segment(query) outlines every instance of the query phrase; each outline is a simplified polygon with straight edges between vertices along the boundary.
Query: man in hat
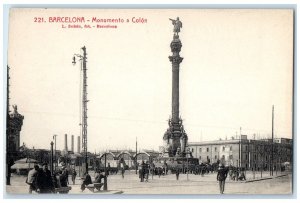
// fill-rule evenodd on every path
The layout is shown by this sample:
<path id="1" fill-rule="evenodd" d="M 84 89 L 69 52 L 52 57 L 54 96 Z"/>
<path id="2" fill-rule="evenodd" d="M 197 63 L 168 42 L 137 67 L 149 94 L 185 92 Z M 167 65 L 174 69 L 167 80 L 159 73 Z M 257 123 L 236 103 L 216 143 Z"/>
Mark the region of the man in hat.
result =
<path id="1" fill-rule="evenodd" d="M 91 179 L 91 177 L 88 173 L 87 171 L 84 175 L 83 180 L 81 186 L 82 193 L 84 191 L 86 187 L 86 186 L 93 183 Z"/>
<path id="2" fill-rule="evenodd" d="M 39 171 L 37 178 L 38 192 L 43 193 L 52 193 L 54 189 L 54 185 L 52 179 L 51 173 L 49 169 L 48 171 L 48 167 L 47 163 L 44 163 L 42 166 L 42 170 Z"/>
<path id="3" fill-rule="evenodd" d="M 218 172 L 217 175 L 217 179 L 219 182 L 220 194 L 223 194 L 224 193 L 225 185 L 225 181 L 227 177 L 227 171 L 224 166 L 224 164 L 219 164 Z"/>

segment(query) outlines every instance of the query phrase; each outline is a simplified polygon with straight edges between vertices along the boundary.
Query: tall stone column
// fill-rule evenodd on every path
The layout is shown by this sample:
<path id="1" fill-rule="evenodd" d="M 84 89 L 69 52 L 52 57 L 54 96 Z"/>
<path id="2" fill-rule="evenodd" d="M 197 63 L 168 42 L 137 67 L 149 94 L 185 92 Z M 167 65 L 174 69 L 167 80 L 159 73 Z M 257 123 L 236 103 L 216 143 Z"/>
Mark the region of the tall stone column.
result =
<path id="1" fill-rule="evenodd" d="M 169 59 L 172 64 L 172 121 L 178 123 L 179 121 L 179 73 L 180 63 L 181 63 L 183 59 L 180 55 L 179 53 L 181 50 L 182 45 L 178 35 L 175 35 L 174 33 L 173 40 L 170 46 L 171 46 L 171 50 L 173 54 L 172 56 L 169 56 Z"/>
<path id="2" fill-rule="evenodd" d="M 172 64 L 172 115 L 170 120 L 169 118 L 169 127 L 165 133 L 163 138 L 164 142 L 164 146 L 165 150 L 163 154 L 164 157 L 175 157 L 173 156 L 182 157 L 186 156 L 185 150 L 188 137 L 186 133 L 182 124 L 182 120 L 179 113 L 179 88 L 180 76 L 179 78 L 180 63 L 184 60 L 180 55 L 182 44 L 179 38 L 179 34 L 182 24 L 178 17 L 177 20 L 170 19 L 174 26 L 174 30 L 173 39 L 171 42 L 170 46 L 172 54 L 169 59 Z"/>

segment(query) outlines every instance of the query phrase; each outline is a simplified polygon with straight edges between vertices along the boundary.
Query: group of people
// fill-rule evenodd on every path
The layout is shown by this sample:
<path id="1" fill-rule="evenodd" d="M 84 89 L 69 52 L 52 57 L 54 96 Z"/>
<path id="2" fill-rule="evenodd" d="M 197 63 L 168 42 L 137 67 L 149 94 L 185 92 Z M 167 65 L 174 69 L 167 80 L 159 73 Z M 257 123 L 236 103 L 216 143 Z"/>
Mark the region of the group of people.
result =
<path id="1" fill-rule="evenodd" d="M 33 169 L 28 172 L 28 176 L 27 177 L 26 182 L 29 186 L 29 192 L 30 194 L 34 191 L 38 193 L 53 193 L 55 192 L 55 188 L 63 187 L 67 187 L 69 183 L 68 176 L 68 170 L 64 167 L 53 175 L 53 176 L 48 168 L 48 164 L 44 163 L 43 165 L 42 163 L 42 168 L 39 167 L 39 165 L 35 164 Z M 72 173 L 72 178 L 73 184 L 75 184 L 76 172 L 75 170 L 75 173 Z"/>
<path id="2" fill-rule="evenodd" d="M 33 169 L 29 171 L 28 176 L 26 180 L 26 182 L 29 186 L 29 191 L 30 195 L 33 191 L 36 191 L 38 193 L 53 193 L 54 191 L 55 186 L 51 173 L 48 169 L 48 165 L 47 164 L 43 164 L 41 170 L 37 164 L 35 164 Z"/>
<path id="3" fill-rule="evenodd" d="M 241 181 L 246 180 L 245 172 L 244 169 L 240 168 L 233 167 L 229 167 L 229 175 L 231 180 L 235 181 L 239 181 L 239 180 Z"/>
<path id="4" fill-rule="evenodd" d="M 69 185 L 69 180 L 68 178 L 69 174 L 67 168 L 63 167 L 57 172 L 52 175 L 48 167 L 47 163 L 44 163 L 41 168 L 36 163 L 33 169 L 29 171 L 28 176 L 26 182 L 29 186 L 29 193 L 32 193 L 34 191 L 38 193 L 55 193 L 55 188 L 66 187 Z M 217 180 L 219 184 L 220 193 L 223 194 L 225 187 L 225 181 L 229 173 L 229 175 L 231 180 L 246 180 L 245 171 L 242 169 L 230 167 L 225 167 L 224 164 L 219 164 L 219 167 L 217 171 Z M 97 169 L 94 182 L 93 182 L 91 177 L 87 171 L 82 179 L 81 190 L 84 191 L 88 184 L 99 183 L 101 184 L 103 179 L 109 175 L 104 172 Z M 149 174 L 155 174 L 155 170 L 156 168 L 154 164 L 149 164 L 149 162 L 142 162 L 139 166 L 139 174 L 140 182 L 148 182 Z M 75 183 L 76 176 L 77 174 L 74 168 L 71 173 L 73 185 Z M 180 169 L 178 166 L 175 171 L 177 181 L 179 179 Z M 122 178 L 124 178 L 125 167 L 121 164 Z"/>

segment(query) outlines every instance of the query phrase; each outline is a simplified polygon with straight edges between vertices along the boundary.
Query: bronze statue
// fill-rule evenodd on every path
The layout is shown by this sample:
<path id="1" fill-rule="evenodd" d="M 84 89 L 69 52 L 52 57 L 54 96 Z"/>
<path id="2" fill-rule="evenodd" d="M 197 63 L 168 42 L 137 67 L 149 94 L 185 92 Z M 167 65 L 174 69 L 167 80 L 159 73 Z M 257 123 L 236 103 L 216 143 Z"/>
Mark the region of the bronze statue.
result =
<path id="1" fill-rule="evenodd" d="M 14 114 L 18 114 L 17 107 L 17 105 L 12 105 L 12 106 L 14 110 Z"/>
<path id="2" fill-rule="evenodd" d="M 176 32 L 177 36 L 180 31 L 180 28 L 182 28 L 182 23 L 179 19 L 179 18 L 178 16 L 176 20 L 169 18 L 170 21 L 171 19 L 173 26 L 174 24 L 174 30 L 173 28 L 174 35 Z"/>

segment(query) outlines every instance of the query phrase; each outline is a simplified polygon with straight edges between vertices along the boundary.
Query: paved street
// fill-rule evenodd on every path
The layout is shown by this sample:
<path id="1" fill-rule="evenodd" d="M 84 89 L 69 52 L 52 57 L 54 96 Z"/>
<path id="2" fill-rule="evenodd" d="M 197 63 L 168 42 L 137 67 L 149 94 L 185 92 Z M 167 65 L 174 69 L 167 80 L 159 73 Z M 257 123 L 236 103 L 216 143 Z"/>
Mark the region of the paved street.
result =
<path id="1" fill-rule="evenodd" d="M 76 185 L 70 185 L 72 189 L 69 194 L 116 194 L 120 193 L 125 194 L 219 194 L 218 183 L 216 180 L 216 174 L 208 174 L 203 177 L 199 175 L 188 175 L 188 181 L 186 174 L 180 174 L 178 182 L 174 174 L 158 177 L 159 176 L 150 177 L 148 182 L 139 182 L 138 175 L 136 175 L 134 171 L 126 171 L 124 180 L 120 174 L 114 175 L 110 175 L 108 178 L 108 192 L 102 191 L 98 193 L 93 193 L 87 189 L 83 192 L 81 192 L 80 187 L 81 180 L 78 179 Z M 285 173 L 278 173 L 277 176 L 283 175 L 285 176 L 274 178 L 251 182 L 247 182 L 253 180 L 253 174 L 248 172 L 247 181 L 235 181 L 227 180 L 225 187 L 225 194 L 291 194 L 292 182 L 292 175 Z M 12 185 L 7 187 L 7 193 L 27 194 L 28 188 L 25 182 L 26 176 L 18 176 L 16 175 L 12 177 Z M 269 173 L 263 173 L 263 178 L 270 178 Z M 260 178 L 260 174 L 256 174 L 256 179 Z M 94 172 L 90 172 L 93 179 Z"/>

